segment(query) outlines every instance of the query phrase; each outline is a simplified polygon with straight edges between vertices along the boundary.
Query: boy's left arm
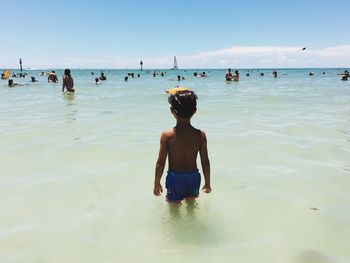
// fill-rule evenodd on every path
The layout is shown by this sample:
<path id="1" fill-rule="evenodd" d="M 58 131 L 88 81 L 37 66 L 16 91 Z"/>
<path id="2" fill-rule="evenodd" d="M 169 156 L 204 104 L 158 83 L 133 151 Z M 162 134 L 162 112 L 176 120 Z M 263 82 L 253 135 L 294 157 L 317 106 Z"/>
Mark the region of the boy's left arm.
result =
<path id="1" fill-rule="evenodd" d="M 201 162 L 202 167 L 205 181 L 205 183 L 202 189 L 205 193 L 210 193 L 212 189 L 211 190 L 210 177 L 210 163 L 208 155 L 207 144 L 207 139 L 205 133 L 202 131 L 201 133 L 202 143 L 199 150 Z"/>
<path id="2" fill-rule="evenodd" d="M 63 76 L 62 81 L 62 92 L 64 92 L 65 86 L 65 79 Z"/>
<path id="3" fill-rule="evenodd" d="M 168 136 L 167 132 L 163 132 L 160 139 L 160 146 L 158 158 L 156 164 L 155 173 L 155 177 L 153 193 L 154 195 L 159 196 L 163 191 L 160 181 L 164 170 L 167 155 L 168 151 Z"/>

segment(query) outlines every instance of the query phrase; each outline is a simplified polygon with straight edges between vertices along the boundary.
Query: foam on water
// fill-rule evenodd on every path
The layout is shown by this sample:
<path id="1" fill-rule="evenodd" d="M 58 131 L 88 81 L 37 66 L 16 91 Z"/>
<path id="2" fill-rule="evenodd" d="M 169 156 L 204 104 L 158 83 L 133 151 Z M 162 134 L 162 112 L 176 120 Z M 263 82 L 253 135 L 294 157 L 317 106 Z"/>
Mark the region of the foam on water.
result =
<path id="1" fill-rule="evenodd" d="M 73 70 L 72 75 L 75 81 L 76 94 L 61 94 L 61 84 L 48 84 L 46 78 L 37 76 L 40 71 L 28 71 L 40 81 L 23 87 L 8 88 L 5 81 L 0 81 L 0 173 L 0 262 L 162 262 L 192 261 L 197 262 L 302 262 L 349 262 L 350 221 L 350 86 L 336 75 L 340 70 L 285 69 L 287 75 L 272 79 L 271 70 L 262 70 L 266 75 L 259 78 L 257 70 L 250 70 L 252 76 L 246 77 L 242 69 L 239 83 L 228 83 L 223 80 L 224 70 L 206 70 L 209 78 L 193 78 L 193 70 L 168 71 L 164 77 L 141 73 L 141 77 L 124 82 L 125 70 L 104 70 L 108 80 L 97 87 L 90 72 L 99 70 Z M 197 114 L 193 117 L 193 125 L 206 131 L 212 168 L 212 194 L 204 194 L 194 203 L 170 206 L 161 198 L 152 196 L 155 161 L 157 157 L 160 132 L 175 125 L 163 90 L 179 84 L 169 80 L 178 74 L 185 76 L 186 80 L 179 83 L 196 91 L 199 97 Z M 315 71 L 315 76 L 309 78 L 308 71 Z M 19 82 L 28 83 L 28 79 L 14 79 Z"/>

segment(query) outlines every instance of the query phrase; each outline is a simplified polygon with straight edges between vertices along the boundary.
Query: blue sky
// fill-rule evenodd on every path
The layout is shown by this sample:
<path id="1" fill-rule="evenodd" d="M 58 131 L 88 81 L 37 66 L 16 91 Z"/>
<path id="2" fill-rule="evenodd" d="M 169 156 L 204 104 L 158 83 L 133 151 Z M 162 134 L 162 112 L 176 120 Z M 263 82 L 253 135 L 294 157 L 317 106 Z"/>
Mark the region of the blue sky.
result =
<path id="1" fill-rule="evenodd" d="M 92 67 L 129 68 L 137 68 L 140 58 L 149 68 L 171 67 L 173 55 L 177 56 L 180 67 L 236 67 L 321 66 L 349 66 L 350 36 L 348 30 L 350 23 L 350 1 L 346 0 L 318 1 L 314 0 L 302 1 L 298 0 L 290 1 L 243 1 L 225 0 L 207 1 L 187 0 L 168 1 L 164 0 L 134 1 L 89 1 L 75 0 L 48 1 L 2 0 L 2 10 L 0 20 L 2 27 L 2 36 L 0 44 L 0 67 L 16 67 L 20 56 L 31 68 L 68 66 L 86 68 Z M 304 45 L 307 49 L 304 54 L 299 51 Z"/>

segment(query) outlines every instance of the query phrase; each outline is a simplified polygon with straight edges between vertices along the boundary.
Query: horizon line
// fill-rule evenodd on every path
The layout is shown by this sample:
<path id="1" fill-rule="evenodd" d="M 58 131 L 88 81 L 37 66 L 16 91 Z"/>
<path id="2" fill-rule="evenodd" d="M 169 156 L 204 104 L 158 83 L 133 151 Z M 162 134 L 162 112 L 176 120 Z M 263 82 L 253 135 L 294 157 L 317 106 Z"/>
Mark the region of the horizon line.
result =
<path id="1" fill-rule="evenodd" d="M 336 67 L 234 67 L 216 68 L 218 67 L 212 68 L 182 68 L 175 70 L 174 70 L 170 68 L 150 68 L 144 69 L 141 71 L 155 70 L 167 70 L 177 72 L 175 71 L 188 70 L 225 70 L 229 68 L 234 69 L 241 70 L 262 69 L 340 69 L 349 68 L 349 66 L 338 66 Z M 141 72 L 140 68 L 86 68 L 82 68 L 70 67 L 71 70 L 137 70 Z M 63 70 L 69 67 L 54 67 L 52 68 L 38 68 L 30 69 L 32 68 L 23 69 L 23 71 L 29 71 L 50 70 Z M 20 72 L 20 69 L 10 68 L 1 67 L 0 70 L 19 70 Z"/>

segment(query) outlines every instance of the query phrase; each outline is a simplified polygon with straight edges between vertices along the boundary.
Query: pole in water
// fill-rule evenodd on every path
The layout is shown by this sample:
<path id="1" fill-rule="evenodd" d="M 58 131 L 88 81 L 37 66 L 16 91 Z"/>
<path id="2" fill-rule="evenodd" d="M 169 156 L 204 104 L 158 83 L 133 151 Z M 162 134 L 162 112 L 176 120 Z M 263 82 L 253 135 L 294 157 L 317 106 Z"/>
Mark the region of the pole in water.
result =
<path id="1" fill-rule="evenodd" d="M 22 59 L 20 57 L 19 62 L 20 66 L 20 70 L 22 73 Z"/>
<path id="2" fill-rule="evenodd" d="M 143 71 L 143 61 L 142 60 L 140 61 L 141 71 Z"/>

